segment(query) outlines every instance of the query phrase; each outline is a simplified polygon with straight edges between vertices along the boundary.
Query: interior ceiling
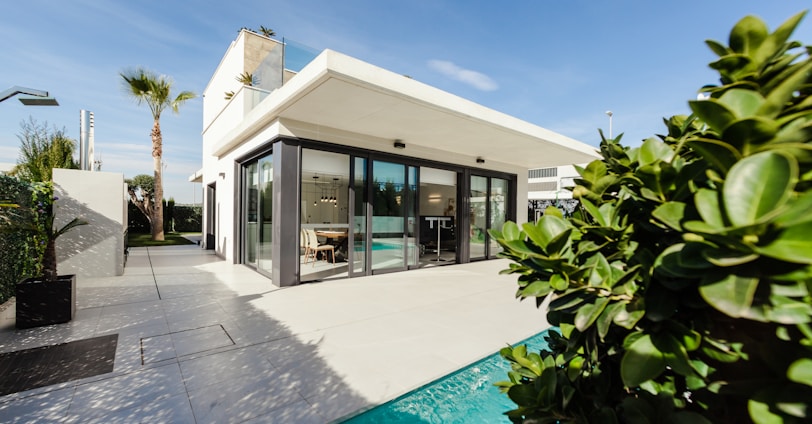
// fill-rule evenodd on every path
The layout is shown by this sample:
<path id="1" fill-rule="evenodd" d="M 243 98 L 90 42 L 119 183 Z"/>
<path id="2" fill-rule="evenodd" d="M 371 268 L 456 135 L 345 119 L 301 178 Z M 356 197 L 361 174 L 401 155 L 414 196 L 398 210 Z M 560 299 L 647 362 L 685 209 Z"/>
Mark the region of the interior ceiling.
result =
<path id="1" fill-rule="evenodd" d="M 280 112 L 280 117 L 372 136 L 387 140 L 401 139 L 407 146 L 419 146 L 436 149 L 440 145 L 445 150 L 530 168 L 581 163 L 591 160 L 585 153 L 567 148 L 555 143 L 545 141 L 535 136 L 514 131 L 499 125 L 436 106 L 417 99 L 364 84 L 357 81 L 347 81 L 331 75 Z"/>

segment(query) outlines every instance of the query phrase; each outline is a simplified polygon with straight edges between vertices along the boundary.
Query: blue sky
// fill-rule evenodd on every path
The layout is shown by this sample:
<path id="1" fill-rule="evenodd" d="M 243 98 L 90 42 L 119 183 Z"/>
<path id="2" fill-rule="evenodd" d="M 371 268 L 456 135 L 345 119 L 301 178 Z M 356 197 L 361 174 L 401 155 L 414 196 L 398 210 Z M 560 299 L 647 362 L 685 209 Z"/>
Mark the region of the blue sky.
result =
<path id="1" fill-rule="evenodd" d="M 651 135 L 663 132 L 662 117 L 687 112 L 687 104 L 701 86 L 718 82 L 706 64 L 715 58 L 703 42 L 708 38 L 726 42 L 729 29 L 748 13 L 760 16 L 773 29 L 794 14 L 812 6 L 808 1 L 704 0 L 531 1 L 427 0 L 397 1 L 376 0 L 218 1 L 61 1 L 27 0 L 4 5 L 0 23 L 0 91 L 16 85 L 47 90 L 59 100 L 60 107 L 24 107 L 15 97 L 0 104 L 0 162 L 17 162 L 20 122 L 30 117 L 66 130 L 68 135 L 78 140 L 80 108 L 95 112 L 96 150 L 103 163 L 102 171 L 121 172 L 127 177 L 152 172 L 150 141 L 151 117 L 146 106 L 138 106 L 124 95 L 118 72 L 139 65 L 173 77 L 177 89 L 201 93 L 240 27 L 271 27 L 282 37 L 316 48 L 336 50 L 592 145 L 599 144 L 598 127 L 608 131 L 607 109 L 613 111 L 613 133 L 624 133 L 624 142 L 633 146 Z M 201 164 L 202 101 L 196 99 L 183 106 L 179 115 L 167 112 L 161 117 L 164 137 L 165 195 L 181 203 L 200 202 L 199 186 L 186 180 Z M 812 45 L 812 16 L 807 16 L 792 38 Z"/>

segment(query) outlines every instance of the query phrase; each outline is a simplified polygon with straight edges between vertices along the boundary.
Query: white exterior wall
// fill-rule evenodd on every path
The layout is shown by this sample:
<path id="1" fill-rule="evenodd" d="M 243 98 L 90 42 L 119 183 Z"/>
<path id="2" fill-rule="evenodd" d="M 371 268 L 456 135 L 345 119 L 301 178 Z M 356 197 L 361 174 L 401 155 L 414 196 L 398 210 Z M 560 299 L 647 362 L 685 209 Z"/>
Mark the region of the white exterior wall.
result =
<path id="1" fill-rule="evenodd" d="M 58 273 L 63 274 L 76 274 L 80 277 L 97 277 L 122 275 L 124 271 L 124 232 L 127 226 L 126 189 L 123 173 L 97 172 L 63 169 L 53 169 L 53 176 L 55 200 L 55 227 L 60 228 L 74 218 L 78 217 L 88 222 L 88 225 L 77 227 L 57 239 Z"/>
<path id="2" fill-rule="evenodd" d="M 527 189 L 523 191 L 528 194 L 528 200 L 544 200 L 567 199 L 572 199 L 572 192 L 565 187 L 574 187 L 573 179 L 580 177 L 573 165 L 557 166 L 557 176 L 553 177 L 537 178 L 527 178 L 526 184 L 549 182 L 556 184 L 556 190 L 532 191 L 528 192 Z M 527 170 L 524 175 L 529 175 Z M 587 164 L 579 164 L 583 167 Z"/>
<path id="3" fill-rule="evenodd" d="M 243 72 L 245 64 L 244 51 L 245 40 L 244 33 L 240 33 L 237 39 L 232 42 L 214 73 L 209 83 L 203 93 L 203 131 L 213 122 L 229 101 L 224 98 L 226 92 L 231 91 L 236 91 L 242 86 L 234 79 Z"/>

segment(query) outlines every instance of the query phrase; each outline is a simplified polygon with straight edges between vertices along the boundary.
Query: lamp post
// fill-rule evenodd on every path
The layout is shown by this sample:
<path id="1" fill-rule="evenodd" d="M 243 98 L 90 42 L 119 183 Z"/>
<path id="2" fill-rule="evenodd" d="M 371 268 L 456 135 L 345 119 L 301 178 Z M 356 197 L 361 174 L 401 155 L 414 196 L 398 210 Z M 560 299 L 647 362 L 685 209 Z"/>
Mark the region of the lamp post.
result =
<path id="1" fill-rule="evenodd" d="M 24 97 L 19 99 L 22 104 L 29 106 L 58 106 L 58 103 L 55 98 L 49 97 L 49 93 L 47 91 L 22 87 L 18 86 L 14 86 L 0 93 L 0 102 L 1 102 L 18 94 L 22 94 L 36 97 Z"/>
<path id="2" fill-rule="evenodd" d="M 611 110 L 605 112 L 607 116 L 608 114 L 609 120 L 609 138 L 611 139 L 613 136 L 612 125 L 612 121 L 613 113 Z"/>

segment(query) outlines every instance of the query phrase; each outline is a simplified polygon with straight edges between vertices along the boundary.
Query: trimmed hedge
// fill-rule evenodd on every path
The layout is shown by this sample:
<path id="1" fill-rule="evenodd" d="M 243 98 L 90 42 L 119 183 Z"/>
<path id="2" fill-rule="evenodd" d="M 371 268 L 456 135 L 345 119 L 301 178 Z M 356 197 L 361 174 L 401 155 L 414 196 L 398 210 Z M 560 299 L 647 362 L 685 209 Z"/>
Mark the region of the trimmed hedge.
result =
<path id="1" fill-rule="evenodd" d="M 164 215 L 166 223 L 164 228 L 165 232 L 173 231 L 178 232 L 200 232 L 202 228 L 202 207 L 198 205 L 177 205 L 170 201 L 165 202 L 165 206 Z M 128 231 L 132 233 L 150 233 L 150 228 L 149 221 L 133 203 L 128 201 Z M 174 226 L 169 225 L 171 219 L 174 221 Z"/>

